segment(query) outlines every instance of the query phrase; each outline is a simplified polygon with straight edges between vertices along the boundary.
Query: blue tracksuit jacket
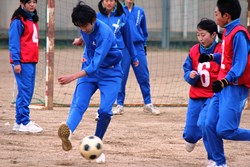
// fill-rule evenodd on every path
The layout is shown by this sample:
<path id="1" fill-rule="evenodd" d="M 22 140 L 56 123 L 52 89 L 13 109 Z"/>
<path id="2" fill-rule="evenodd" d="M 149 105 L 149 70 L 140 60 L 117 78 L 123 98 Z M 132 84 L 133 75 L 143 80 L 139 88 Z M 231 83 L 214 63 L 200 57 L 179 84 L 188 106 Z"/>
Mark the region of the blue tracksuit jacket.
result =
<path id="1" fill-rule="evenodd" d="M 92 96 L 98 88 L 100 91 L 100 106 L 98 110 L 99 118 L 97 123 L 95 135 L 102 139 L 106 131 L 112 116 L 112 107 L 117 97 L 118 91 L 120 87 L 122 76 L 122 71 L 120 61 L 122 57 L 122 53 L 118 48 L 116 42 L 113 31 L 104 23 L 97 19 L 95 23 L 93 31 L 89 35 L 81 31 L 81 34 L 85 44 L 84 53 L 84 57 L 87 61 L 82 63 L 82 70 L 86 70 L 87 76 L 78 79 L 77 85 L 75 91 L 72 102 L 69 115 L 67 120 L 67 124 L 73 133 L 76 128 L 81 120 L 83 115 L 87 109 L 90 102 Z"/>

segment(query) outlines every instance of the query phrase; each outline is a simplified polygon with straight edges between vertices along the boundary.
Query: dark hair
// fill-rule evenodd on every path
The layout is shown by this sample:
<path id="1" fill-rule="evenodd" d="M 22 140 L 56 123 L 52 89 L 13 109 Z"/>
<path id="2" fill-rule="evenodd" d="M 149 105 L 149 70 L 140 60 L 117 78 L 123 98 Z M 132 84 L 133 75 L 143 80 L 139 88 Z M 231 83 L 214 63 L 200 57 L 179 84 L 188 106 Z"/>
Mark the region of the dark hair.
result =
<path id="1" fill-rule="evenodd" d="M 79 1 L 76 7 L 73 8 L 73 11 L 71 15 L 72 21 L 73 24 L 78 27 L 83 26 L 84 26 L 88 23 L 92 24 L 94 19 L 96 18 L 96 14 L 95 10 L 90 7 L 91 6 L 86 5 L 83 1 Z"/>
<path id="2" fill-rule="evenodd" d="M 211 35 L 212 34 L 215 32 L 218 33 L 217 25 L 216 24 L 213 20 L 206 18 L 202 18 L 200 22 L 197 24 L 197 28 L 208 31 Z"/>
<path id="3" fill-rule="evenodd" d="M 120 0 L 115 0 L 116 2 L 117 3 L 115 16 L 121 16 L 124 12 L 122 4 L 118 1 Z M 98 8 L 100 12 L 101 13 L 105 15 L 109 15 L 108 14 L 106 10 L 106 8 L 104 8 L 102 4 L 103 0 L 100 0 L 98 4 Z"/>
<path id="4" fill-rule="evenodd" d="M 241 6 L 238 0 L 218 0 L 217 3 L 218 10 L 220 11 L 223 16 L 226 13 L 228 13 L 231 17 L 232 20 L 238 19 L 240 17 L 241 11 Z"/>
<path id="5" fill-rule="evenodd" d="M 21 8 L 21 4 L 18 8 L 19 9 L 16 9 L 12 16 L 11 20 L 16 19 L 21 19 L 21 17 L 25 20 L 29 19 L 28 18 L 27 15 L 26 15 L 24 10 Z M 36 23 L 39 21 L 39 18 L 37 14 L 37 10 L 36 10 L 33 12 L 34 14 L 32 17 L 33 22 Z M 21 1 L 24 5 L 30 1 L 28 0 L 20 0 L 20 3 Z M 36 1 L 37 3 L 37 0 Z"/>
<path id="6" fill-rule="evenodd" d="M 22 2 L 24 4 L 28 3 L 30 0 L 20 0 L 20 2 Z M 37 1 L 36 0 L 36 2 L 37 2 Z"/>

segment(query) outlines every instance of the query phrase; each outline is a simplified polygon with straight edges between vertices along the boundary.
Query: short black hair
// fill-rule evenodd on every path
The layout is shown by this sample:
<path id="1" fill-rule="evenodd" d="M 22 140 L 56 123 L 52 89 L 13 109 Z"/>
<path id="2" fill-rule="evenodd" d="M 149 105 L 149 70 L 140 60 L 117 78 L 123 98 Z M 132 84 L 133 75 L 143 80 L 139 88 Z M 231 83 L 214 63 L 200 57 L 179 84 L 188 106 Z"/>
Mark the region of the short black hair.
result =
<path id="1" fill-rule="evenodd" d="M 197 28 L 208 31 L 211 35 L 212 34 L 215 32 L 218 33 L 218 29 L 216 24 L 215 21 L 212 20 L 207 18 L 202 18 L 198 24 L 197 23 Z"/>
<path id="2" fill-rule="evenodd" d="M 120 0 L 115 0 L 116 2 L 117 3 L 115 16 L 121 16 L 124 12 L 122 4 L 118 1 Z M 106 10 L 106 8 L 104 8 L 102 4 L 103 0 L 100 0 L 98 4 L 98 8 L 100 12 L 101 13 L 105 15 L 109 15 L 108 14 Z"/>
<path id="3" fill-rule="evenodd" d="M 220 11 L 223 16 L 226 12 L 227 13 L 231 16 L 232 21 L 233 20 L 240 18 L 241 12 L 241 6 L 238 0 L 218 0 L 217 3 L 218 10 Z"/>
<path id="4" fill-rule="evenodd" d="M 96 18 L 96 14 L 95 10 L 90 7 L 91 6 L 86 5 L 83 1 L 79 1 L 76 7 L 73 8 L 73 11 L 71 16 L 72 20 L 72 22 L 75 26 L 80 27 L 80 26 L 84 26 L 89 23 L 92 24 L 95 18 Z"/>

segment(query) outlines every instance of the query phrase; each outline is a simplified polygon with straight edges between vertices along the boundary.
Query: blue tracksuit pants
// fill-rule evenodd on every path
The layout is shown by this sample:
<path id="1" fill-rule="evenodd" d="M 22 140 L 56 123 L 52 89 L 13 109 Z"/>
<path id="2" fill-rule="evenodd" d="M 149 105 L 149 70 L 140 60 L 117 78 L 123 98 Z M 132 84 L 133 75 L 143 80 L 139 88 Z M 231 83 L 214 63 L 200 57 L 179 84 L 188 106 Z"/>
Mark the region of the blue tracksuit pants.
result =
<path id="1" fill-rule="evenodd" d="M 124 75 L 123 78 L 121 85 L 121 88 L 118 94 L 117 103 L 119 105 L 124 105 L 124 102 L 126 94 L 125 89 L 126 89 L 126 85 L 128 78 L 130 67 L 131 64 L 138 83 L 139 84 L 142 95 L 143 96 L 144 104 L 148 104 L 151 103 L 150 84 L 149 73 L 148 66 L 147 57 L 145 54 L 144 46 L 143 43 L 135 43 L 136 53 L 137 51 L 137 57 L 139 61 L 139 65 L 138 67 L 134 67 L 133 64 L 131 57 L 127 49 L 124 49 L 123 52 L 122 67 Z"/>
<path id="2" fill-rule="evenodd" d="M 186 124 L 184 129 L 183 136 L 184 140 L 190 143 L 197 143 L 202 137 L 204 145 L 207 152 L 207 157 L 209 160 L 213 160 L 211 150 L 208 143 L 204 128 L 205 128 L 205 122 L 207 113 L 207 109 L 208 105 L 210 102 L 211 98 L 207 98 L 195 99 L 189 98 L 188 107 L 186 115 Z"/>
<path id="3" fill-rule="evenodd" d="M 83 115 L 87 109 L 89 105 L 92 96 L 96 91 L 98 88 L 100 91 L 100 106 L 98 110 L 99 118 L 97 124 L 95 135 L 99 137 L 101 139 L 103 138 L 108 126 L 111 119 L 112 113 L 112 107 L 117 97 L 117 93 L 120 87 L 121 82 L 121 78 L 119 77 L 111 77 L 107 78 L 93 78 L 89 81 L 85 80 L 84 82 L 78 82 L 74 93 L 70 110 L 68 118 L 66 122 L 72 132 L 74 132 L 81 120 Z"/>
<path id="4" fill-rule="evenodd" d="M 16 116 L 15 114 L 17 124 L 21 124 L 21 123 L 25 125 L 29 123 L 30 121 L 30 111 L 29 106 L 31 102 L 34 91 L 35 82 L 36 72 L 36 64 L 34 63 L 21 63 L 21 72 L 20 74 L 14 72 L 14 66 L 13 64 L 12 67 L 14 73 L 14 76 L 16 80 L 17 85 L 18 93 L 16 97 Z"/>
<path id="5" fill-rule="evenodd" d="M 246 129 L 239 128 L 242 113 L 246 101 L 248 96 L 248 88 L 244 86 L 229 85 L 223 89 L 220 93 L 216 93 L 209 104 L 208 109 L 207 118 L 205 124 L 205 131 L 207 135 L 208 141 L 212 152 L 213 158 L 217 165 L 226 164 L 226 159 L 224 154 L 223 139 L 241 141 L 250 141 L 250 130 Z"/>

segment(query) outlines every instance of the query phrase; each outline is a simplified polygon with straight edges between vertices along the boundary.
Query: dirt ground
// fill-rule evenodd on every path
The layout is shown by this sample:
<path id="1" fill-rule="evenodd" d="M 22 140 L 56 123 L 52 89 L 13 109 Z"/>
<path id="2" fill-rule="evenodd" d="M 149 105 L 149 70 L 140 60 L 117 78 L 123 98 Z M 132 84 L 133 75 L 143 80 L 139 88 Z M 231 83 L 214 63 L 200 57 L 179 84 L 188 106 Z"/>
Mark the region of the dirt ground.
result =
<path id="1" fill-rule="evenodd" d="M 11 130 L 14 122 L 15 108 L 10 105 L 12 97 L 13 77 L 7 57 L 0 52 L 0 133 L 0 167 L 57 167 L 61 166 L 74 167 L 170 167 L 199 167 L 206 166 L 206 156 L 202 141 L 198 142 L 197 146 L 193 152 L 189 153 L 185 151 L 184 142 L 182 138 L 182 134 L 185 120 L 186 107 L 160 107 L 162 114 L 159 116 L 154 116 L 143 112 L 141 108 L 125 108 L 125 114 L 120 116 L 113 117 L 104 139 L 104 150 L 106 157 L 106 164 L 96 164 L 94 161 L 90 162 L 81 157 L 79 153 L 79 144 L 82 138 L 86 136 L 94 133 L 96 124 L 94 119 L 97 108 L 89 108 L 80 124 L 72 137 L 73 149 L 69 152 L 64 152 L 61 147 L 61 142 L 57 135 L 57 130 L 60 123 L 66 120 L 69 108 L 54 108 L 54 110 L 43 110 L 31 109 L 31 119 L 45 129 L 41 134 L 17 133 Z M 250 142 L 245 142 L 225 141 L 225 151 L 227 158 L 227 162 L 230 167 L 248 167 L 250 160 Z M 241 126 L 250 128 L 250 113 L 247 109 L 242 116 Z"/>

